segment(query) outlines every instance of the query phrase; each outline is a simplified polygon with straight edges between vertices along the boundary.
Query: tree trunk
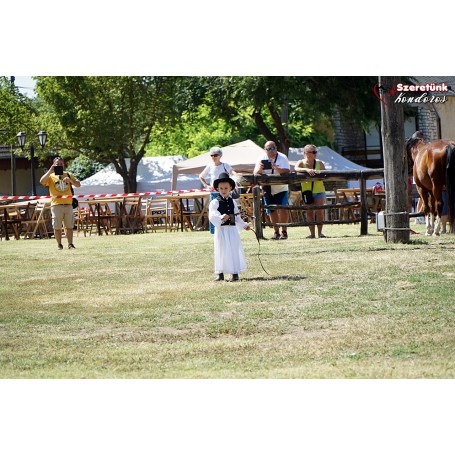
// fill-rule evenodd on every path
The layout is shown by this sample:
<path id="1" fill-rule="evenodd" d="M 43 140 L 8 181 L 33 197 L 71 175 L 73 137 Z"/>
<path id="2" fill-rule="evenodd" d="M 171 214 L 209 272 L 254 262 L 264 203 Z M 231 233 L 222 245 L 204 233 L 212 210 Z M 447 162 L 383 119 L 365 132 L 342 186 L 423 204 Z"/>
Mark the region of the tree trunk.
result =
<path id="1" fill-rule="evenodd" d="M 125 162 L 124 158 L 112 161 L 117 172 L 122 176 L 123 182 L 123 189 L 124 193 L 133 193 L 137 191 L 137 173 L 138 161 L 130 159 L 130 168 L 128 169 Z"/>
<path id="2" fill-rule="evenodd" d="M 128 188 L 129 189 L 125 192 L 131 193 L 133 193 L 137 192 L 137 170 L 138 164 L 139 163 L 134 160 L 130 160 L 130 167 L 127 178 Z"/>
<path id="3" fill-rule="evenodd" d="M 271 115 L 275 126 L 278 133 L 278 137 L 272 133 L 264 121 L 263 117 L 260 113 L 256 111 L 251 115 L 257 127 L 261 134 L 265 137 L 267 141 L 273 141 L 277 145 L 277 149 L 281 152 L 288 156 L 289 149 L 290 145 L 290 140 L 287 131 L 284 127 L 280 115 L 269 105 L 269 111 Z"/>
<path id="4" fill-rule="evenodd" d="M 284 127 L 283 123 L 283 119 L 273 107 L 272 105 L 269 105 L 269 111 L 271 115 L 276 129 L 278 133 L 279 138 L 279 142 L 277 145 L 278 149 L 288 157 L 288 153 L 290 144 L 290 140 L 288 136 L 287 128 Z"/>
<path id="5" fill-rule="evenodd" d="M 385 226 L 385 241 L 393 243 L 409 243 L 409 217 L 407 201 L 408 189 L 408 182 L 407 159 L 404 141 L 404 119 L 402 103 L 394 103 L 395 95 L 391 96 L 391 90 L 395 88 L 400 81 L 398 77 L 392 76 L 379 76 L 379 83 L 381 94 L 381 115 L 382 137 L 384 160 L 384 175 L 386 195 Z"/>
<path id="6" fill-rule="evenodd" d="M 254 121 L 256 126 L 261 134 L 266 138 L 266 141 L 273 141 L 277 144 L 278 141 L 276 137 L 270 130 L 264 121 L 264 120 L 260 112 L 256 111 L 250 116 L 252 117 Z"/>

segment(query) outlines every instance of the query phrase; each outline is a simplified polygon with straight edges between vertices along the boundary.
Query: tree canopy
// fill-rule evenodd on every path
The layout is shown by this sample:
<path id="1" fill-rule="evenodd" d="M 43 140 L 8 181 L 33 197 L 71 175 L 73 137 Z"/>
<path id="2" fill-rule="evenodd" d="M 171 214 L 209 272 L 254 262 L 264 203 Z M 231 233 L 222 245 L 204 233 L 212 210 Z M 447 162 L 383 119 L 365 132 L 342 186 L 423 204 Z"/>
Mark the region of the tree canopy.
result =
<path id="1" fill-rule="evenodd" d="M 113 163 L 117 171 L 123 178 L 125 192 L 136 192 L 137 166 L 146 152 L 146 147 L 150 142 L 154 129 L 171 123 L 176 116 L 174 97 L 176 79 L 169 77 L 114 77 L 82 76 L 80 77 L 37 77 L 36 91 L 48 106 L 52 117 L 56 118 L 61 126 L 61 135 L 59 139 L 62 147 L 85 155 L 100 162 Z M 129 157 L 129 168 L 126 161 Z"/>
<path id="2" fill-rule="evenodd" d="M 125 192 L 136 191 L 137 166 L 144 155 L 184 154 L 190 157 L 206 151 L 213 145 L 223 146 L 249 138 L 259 144 L 272 139 L 285 154 L 291 146 L 300 146 L 310 142 L 317 145 L 330 144 L 333 138 L 332 115 L 338 110 L 342 117 L 366 128 L 380 119 L 378 102 L 372 91 L 376 77 L 256 76 L 184 77 L 122 76 L 99 76 L 55 77 L 35 77 L 37 97 L 34 101 L 23 96 L 4 78 L 0 78 L 0 111 L 1 129 L 34 132 L 44 129 L 48 132 L 48 149 L 72 159 L 81 154 L 92 160 L 106 164 L 111 162 L 123 178 Z"/>
<path id="3" fill-rule="evenodd" d="M 1 75 L 0 80 L 0 140 L 2 144 L 17 146 L 18 144 L 16 136 L 18 132 L 26 132 L 29 142 L 35 139 L 37 140 L 36 134 L 40 131 L 38 113 L 34 101 L 23 95 L 12 81 Z"/>
<path id="4" fill-rule="evenodd" d="M 296 146 L 309 141 L 313 142 L 323 138 L 327 141 L 326 132 L 326 125 L 331 125 L 333 113 L 337 110 L 346 119 L 365 127 L 373 121 L 379 122 L 379 107 L 372 90 L 377 78 L 371 77 L 300 77 L 294 76 L 272 77 L 267 76 L 237 77 L 198 77 L 189 82 L 192 86 L 193 102 L 197 105 L 203 102 L 209 106 L 214 116 L 224 119 L 240 129 L 249 121 L 253 121 L 255 127 L 265 140 L 273 140 L 286 155 L 290 145 Z M 318 129 L 318 125 L 325 125 L 325 128 Z"/>

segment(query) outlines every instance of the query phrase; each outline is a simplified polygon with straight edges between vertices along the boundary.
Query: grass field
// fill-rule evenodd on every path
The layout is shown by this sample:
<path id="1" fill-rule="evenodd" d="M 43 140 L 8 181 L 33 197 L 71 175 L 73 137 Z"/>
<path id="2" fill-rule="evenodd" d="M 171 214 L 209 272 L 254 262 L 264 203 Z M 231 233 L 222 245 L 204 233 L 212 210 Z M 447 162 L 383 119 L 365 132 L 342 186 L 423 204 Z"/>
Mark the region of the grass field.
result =
<path id="1" fill-rule="evenodd" d="M 76 250 L 57 251 L 54 239 L 0 242 L 1 265 L 0 304 L 0 378 L 455 378 L 455 236 L 424 237 L 423 226 L 413 226 L 420 234 L 411 236 L 411 244 L 386 244 L 373 225 L 369 226 L 370 235 L 359 237 L 359 226 L 325 226 L 326 239 L 305 240 L 308 228 L 290 228 L 288 241 L 262 241 L 260 258 L 270 276 L 263 271 L 258 259 L 258 244 L 252 232 L 242 232 L 249 270 L 236 282 L 213 282 L 213 238 L 208 232 L 158 233 L 119 236 L 75 237 Z"/>

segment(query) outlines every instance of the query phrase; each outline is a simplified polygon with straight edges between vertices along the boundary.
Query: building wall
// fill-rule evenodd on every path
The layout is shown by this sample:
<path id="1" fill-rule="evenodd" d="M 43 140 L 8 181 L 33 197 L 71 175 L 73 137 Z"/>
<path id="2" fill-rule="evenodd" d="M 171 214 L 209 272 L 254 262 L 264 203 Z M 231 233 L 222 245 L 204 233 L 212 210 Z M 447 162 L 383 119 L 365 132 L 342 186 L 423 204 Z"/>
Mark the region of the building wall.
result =
<path id="1" fill-rule="evenodd" d="M 16 169 L 16 195 L 22 196 L 23 195 L 30 195 L 32 191 L 32 187 L 31 168 L 26 169 Z M 12 188 L 11 175 L 11 169 L 0 169 L 0 195 L 11 195 Z M 35 178 L 37 194 L 40 195 L 48 195 L 48 190 L 39 183 L 40 178 L 45 172 L 43 168 L 35 169 Z"/>
<path id="2" fill-rule="evenodd" d="M 334 116 L 333 120 L 334 126 L 334 143 L 335 151 L 341 153 L 344 147 L 349 148 L 364 148 L 366 144 L 365 141 L 365 135 L 363 129 L 359 126 L 345 121 L 341 119 L 340 115 L 337 111 Z"/>
<path id="3" fill-rule="evenodd" d="M 425 140 L 432 141 L 439 139 L 439 130 L 438 119 L 440 120 L 441 136 L 442 139 L 455 139 L 455 97 L 450 96 L 445 103 L 437 104 L 426 103 L 418 106 L 418 127 L 424 134 Z"/>
<path id="4" fill-rule="evenodd" d="M 438 118 L 432 107 L 428 103 L 419 107 L 418 112 L 418 128 L 424 135 L 425 141 L 433 141 L 438 139 L 439 132 L 438 127 Z"/>
<path id="5" fill-rule="evenodd" d="M 455 139 L 455 97 L 450 96 L 445 103 L 434 105 L 435 108 L 438 113 L 441 120 L 441 139 Z"/>

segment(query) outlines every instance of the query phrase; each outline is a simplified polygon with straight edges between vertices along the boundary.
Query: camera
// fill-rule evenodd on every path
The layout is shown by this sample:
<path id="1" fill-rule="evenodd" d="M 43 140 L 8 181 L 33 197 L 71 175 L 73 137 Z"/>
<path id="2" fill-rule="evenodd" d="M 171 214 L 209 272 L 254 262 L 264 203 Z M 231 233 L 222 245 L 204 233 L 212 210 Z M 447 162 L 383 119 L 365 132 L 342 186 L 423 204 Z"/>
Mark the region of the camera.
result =
<path id="1" fill-rule="evenodd" d="M 55 175 L 63 175 L 63 166 L 54 166 L 54 171 Z"/>
<path id="2" fill-rule="evenodd" d="M 263 165 L 263 169 L 265 170 L 272 169 L 272 167 L 271 162 L 267 159 L 263 160 L 261 160 L 261 161 Z"/>

